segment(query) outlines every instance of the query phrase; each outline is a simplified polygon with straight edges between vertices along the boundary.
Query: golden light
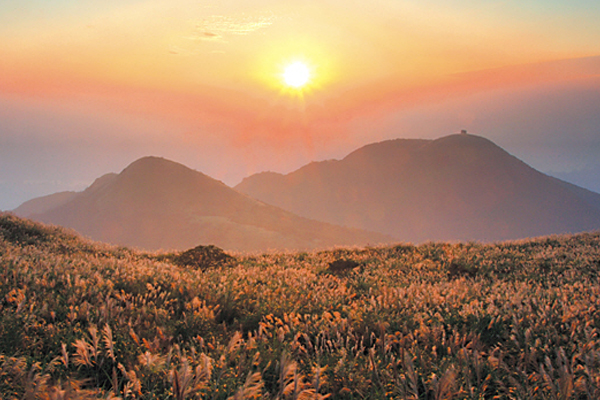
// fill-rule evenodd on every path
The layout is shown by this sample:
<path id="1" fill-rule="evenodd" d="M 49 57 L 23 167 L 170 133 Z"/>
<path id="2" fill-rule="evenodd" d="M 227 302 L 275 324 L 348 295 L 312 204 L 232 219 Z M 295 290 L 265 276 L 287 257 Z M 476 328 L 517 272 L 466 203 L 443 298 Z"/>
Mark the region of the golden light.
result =
<path id="1" fill-rule="evenodd" d="M 297 61 L 285 67 L 283 74 L 283 79 L 286 85 L 290 86 L 294 88 L 301 88 L 309 82 L 311 76 L 310 71 L 306 64 L 301 62 Z"/>

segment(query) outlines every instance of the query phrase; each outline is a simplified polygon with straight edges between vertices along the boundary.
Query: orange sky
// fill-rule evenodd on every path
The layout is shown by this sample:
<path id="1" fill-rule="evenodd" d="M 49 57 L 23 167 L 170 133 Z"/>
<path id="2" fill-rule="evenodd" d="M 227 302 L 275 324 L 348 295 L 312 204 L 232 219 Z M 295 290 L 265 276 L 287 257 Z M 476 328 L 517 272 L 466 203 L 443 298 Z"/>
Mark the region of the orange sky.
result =
<path id="1" fill-rule="evenodd" d="M 84 95 L 93 101 L 94 97 L 122 99 L 123 94 L 134 96 L 141 91 L 163 92 L 165 98 L 184 97 L 201 104 L 215 98 L 213 106 L 232 117 L 272 107 L 279 116 L 279 107 L 303 111 L 297 118 L 310 121 L 318 115 L 361 109 L 363 102 L 369 103 L 401 93 L 418 92 L 421 86 L 445 85 L 459 73 L 554 60 L 600 55 L 600 29 L 590 30 L 582 20 L 586 13 L 563 17 L 564 21 L 549 17 L 527 20 L 527 13 L 511 2 L 500 5 L 475 5 L 471 2 L 393 1 L 358 2 L 324 1 L 289 2 L 273 1 L 217 1 L 210 2 L 152 0 L 110 3 L 102 8 L 99 3 L 89 0 L 78 8 L 65 2 L 62 13 L 54 15 L 50 9 L 42 16 L 17 19 L 0 30 L 1 69 L 6 90 L 50 97 Z M 314 70 L 314 79 L 300 102 L 285 93 L 280 77 L 284 64 L 295 59 L 305 60 Z M 580 17 L 579 30 L 568 19 Z M 504 74 L 502 78 L 508 81 L 520 78 Z M 262 116 L 266 123 L 274 119 Z"/>
<path id="2" fill-rule="evenodd" d="M 222 147 L 243 148 L 260 144 L 279 152 L 304 151 L 305 156 L 327 154 L 326 150 L 363 144 L 353 142 L 349 133 L 371 120 L 377 123 L 400 110 L 501 89 L 589 79 L 600 74 L 599 62 L 594 56 L 600 55 L 600 6 L 590 1 L 534 1 L 524 4 L 515 0 L 495 2 L 425 0 L 315 1 L 292 2 L 268 0 L 254 1 L 130 0 L 126 1 L 74 0 L 7 0 L 0 5 L 0 99 L 16 99 L 43 107 L 78 107 L 107 120 L 119 121 L 124 118 L 145 118 L 170 127 L 175 141 L 184 138 L 191 146 L 220 139 Z M 300 91 L 285 88 L 281 76 L 285 65 L 299 59 L 311 68 L 312 78 L 308 86 Z M 250 150 L 245 170 L 252 172 L 261 166 L 252 163 Z M 363 133 L 360 140 L 381 140 L 375 131 L 371 136 Z"/>

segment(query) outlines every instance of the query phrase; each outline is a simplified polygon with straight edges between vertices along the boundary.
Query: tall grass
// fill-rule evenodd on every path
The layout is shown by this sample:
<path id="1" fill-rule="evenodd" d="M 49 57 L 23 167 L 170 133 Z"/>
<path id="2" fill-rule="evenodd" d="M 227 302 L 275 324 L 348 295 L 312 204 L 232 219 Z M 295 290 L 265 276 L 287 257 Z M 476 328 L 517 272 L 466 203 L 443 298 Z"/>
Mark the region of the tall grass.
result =
<path id="1" fill-rule="evenodd" d="M 559 236 L 490 245 L 434 243 L 358 249 L 340 249 L 311 253 L 236 255 L 233 262 L 203 270 L 175 265 L 163 254 L 150 254 L 89 242 L 60 229 L 47 227 L 5 214 L 0 215 L 0 390 L 1 398 L 46 399 L 90 398 L 155 399 L 325 399 L 600 399 L 600 350 L 597 337 L 600 326 L 600 233 Z M 329 268 L 338 260 L 352 261 L 355 267 L 341 274 Z"/>

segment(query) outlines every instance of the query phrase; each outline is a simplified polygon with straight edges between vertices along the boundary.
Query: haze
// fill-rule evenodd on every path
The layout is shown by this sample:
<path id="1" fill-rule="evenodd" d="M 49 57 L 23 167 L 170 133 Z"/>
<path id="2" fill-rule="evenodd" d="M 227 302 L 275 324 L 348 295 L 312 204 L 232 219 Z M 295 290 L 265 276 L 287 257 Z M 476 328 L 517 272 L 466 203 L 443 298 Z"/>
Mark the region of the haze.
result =
<path id="1" fill-rule="evenodd" d="M 180 162 L 233 186 L 247 176 L 265 170 L 287 173 L 313 160 L 340 158 L 364 144 L 395 138 L 435 138 L 465 129 L 490 139 L 535 168 L 600 192 L 600 11 L 598 1 L 409 1 L 273 1 L 59 0 L 3 0 L 0 9 L 0 209 L 10 209 L 35 196 L 66 190 L 81 190 L 107 171 L 117 172 L 141 156 L 154 155 Z M 281 81 L 286 64 L 303 61 L 311 70 L 311 81 L 303 90 L 286 88 Z"/>

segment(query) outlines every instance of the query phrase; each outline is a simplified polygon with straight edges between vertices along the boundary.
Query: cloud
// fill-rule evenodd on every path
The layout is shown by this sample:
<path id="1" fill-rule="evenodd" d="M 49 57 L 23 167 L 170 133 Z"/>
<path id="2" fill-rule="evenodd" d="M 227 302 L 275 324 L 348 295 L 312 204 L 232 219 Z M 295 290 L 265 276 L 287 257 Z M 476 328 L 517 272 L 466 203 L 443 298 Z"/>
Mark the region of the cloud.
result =
<path id="1" fill-rule="evenodd" d="M 264 13 L 266 14 L 253 15 L 243 14 L 234 16 L 220 15 L 214 15 L 208 16 L 196 25 L 197 31 L 196 39 L 203 40 L 212 40 L 219 39 L 226 35 L 246 35 L 267 27 L 273 24 L 275 17 L 272 13 Z"/>
<path id="2" fill-rule="evenodd" d="M 228 43 L 228 37 L 235 36 L 244 36 L 268 27 L 273 24 L 275 17 L 272 13 L 254 15 L 242 14 L 230 16 L 226 15 L 210 15 L 204 18 L 199 22 L 195 24 L 194 30 L 182 38 L 185 40 L 193 43 L 204 42 L 213 42 Z M 188 48 L 190 44 L 180 43 L 178 46 L 171 46 L 169 53 L 179 55 L 196 55 L 200 53 L 196 47 Z"/>
<path id="3" fill-rule="evenodd" d="M 211 32 L 205 31 L 206 32 L 202 32 L 202 35 L 205 40 L 211 40 L 220 38 L 221 36 L 217 34 Z"/>

